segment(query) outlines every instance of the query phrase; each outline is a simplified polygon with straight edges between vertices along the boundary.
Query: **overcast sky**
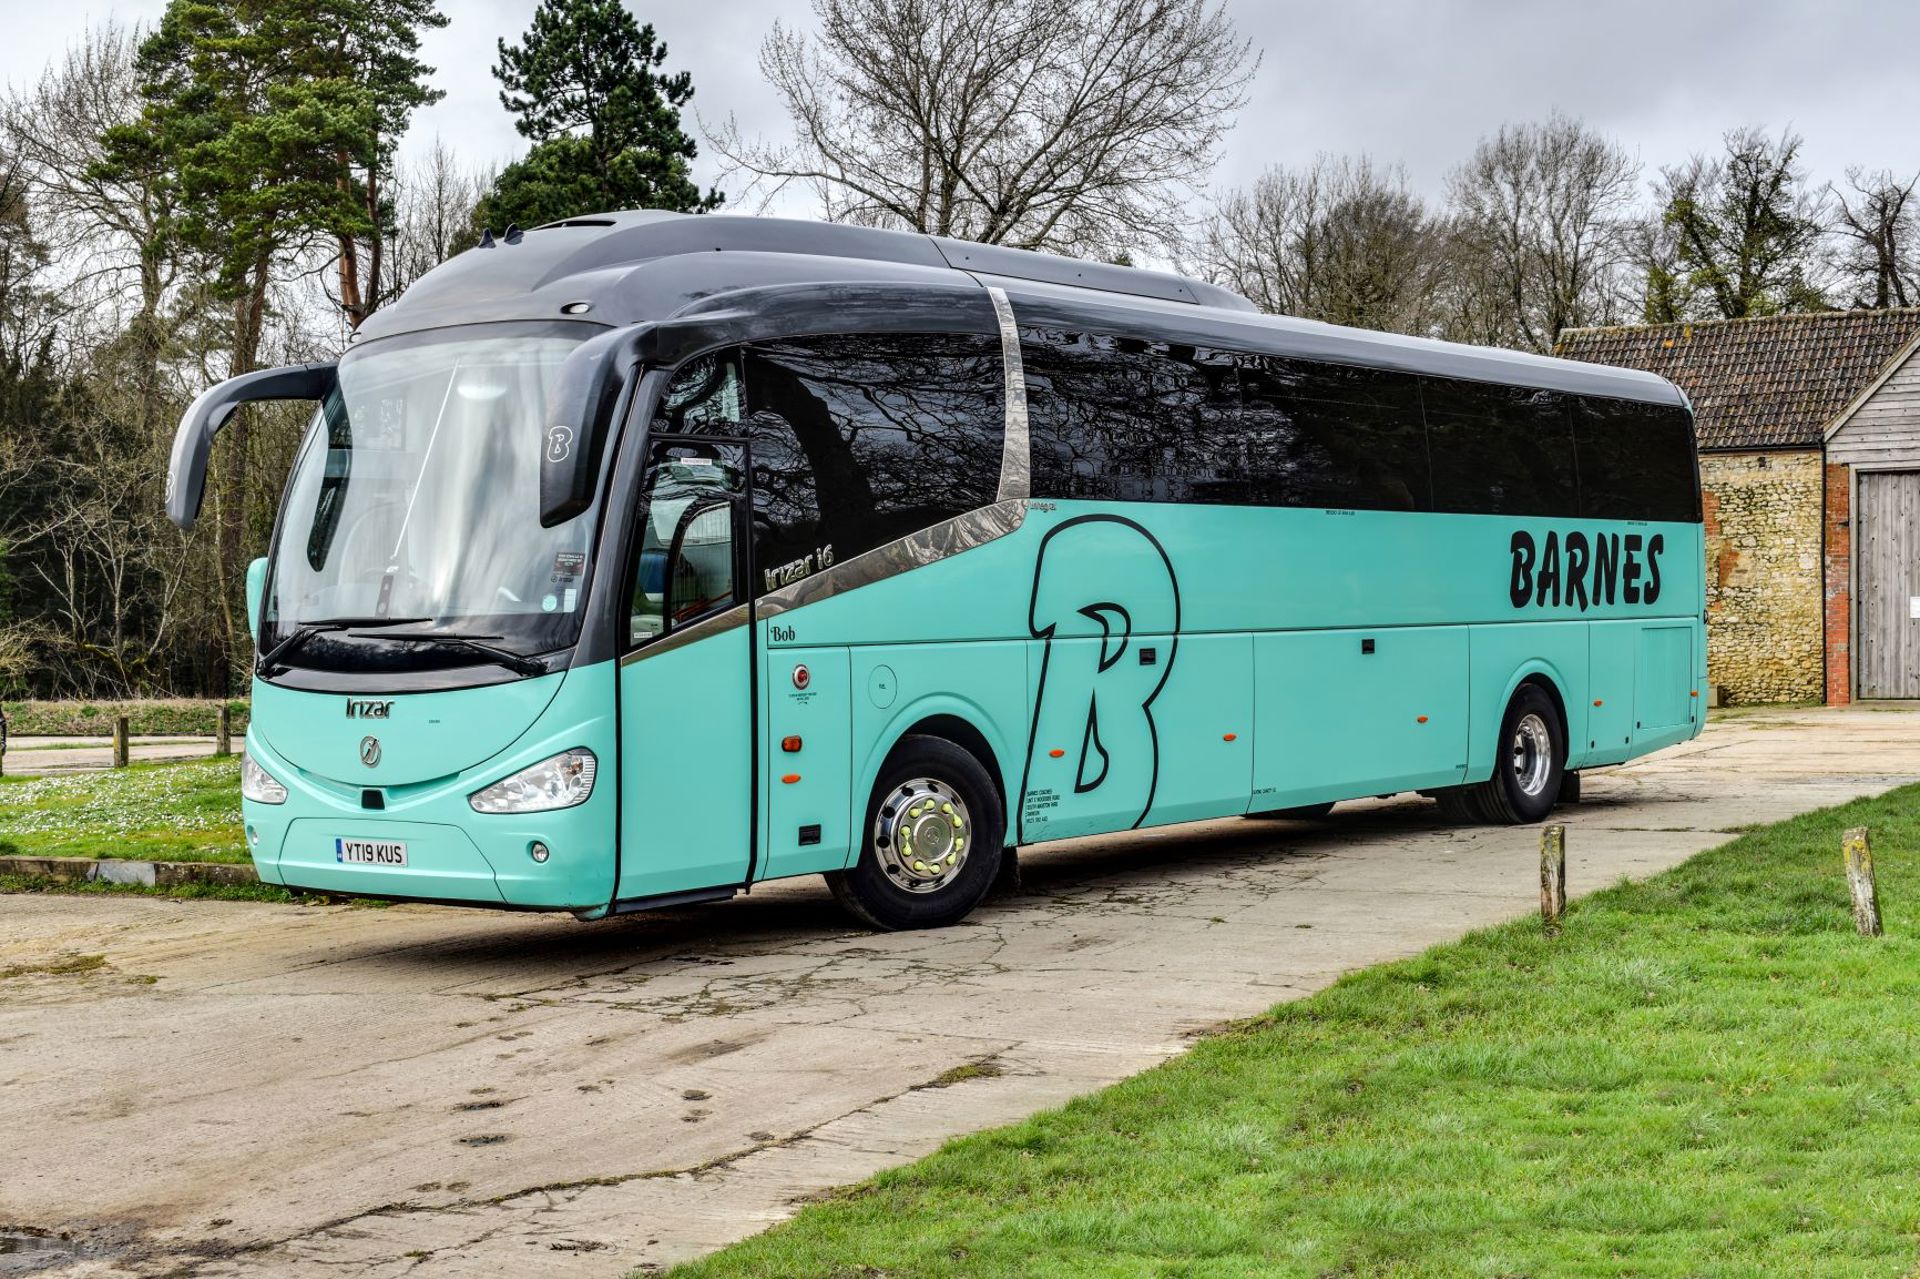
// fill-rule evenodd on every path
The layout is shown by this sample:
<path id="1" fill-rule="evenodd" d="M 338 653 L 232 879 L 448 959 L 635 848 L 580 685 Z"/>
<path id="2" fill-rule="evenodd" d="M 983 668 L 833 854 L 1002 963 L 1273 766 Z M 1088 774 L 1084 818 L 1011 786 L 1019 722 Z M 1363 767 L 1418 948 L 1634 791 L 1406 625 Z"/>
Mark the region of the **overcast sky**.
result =
<path id="1" fill-rule="evenodd" d="M 1320 151 L 1359 152 L 1404 166 L 1415 189 L 1437 196 L 1447 170 L 1501 122 L 1540 118 L 1556 106 L 1615 136 L 1653 170 L 1716 144 L 1724 129 L 1744 124 L 1791 126 L 1806 137 L 1806 159 L 1818 178 L 1839 178 L 1849 164 L 1920 171 L 1920 79 L 1912 51 L 1920 46 L 1920 5 L 1862 0 L 1469 0 L 1227 0 L 1236 24 L 1263 54 L 1262 65 L 1215 176 L 1217 184 L 1244 184 L 1270 163 L 1301 164 Z M 630 0 L 630 7 L 669 43 L 669 68 L 692 71 L 697 112 L 711 122 L 735 114 L 749 133 L 783 134 L 785 117 L 757 71 L 756 49 L 775 18 L 810 26 L 802 0 Z M 465 157 L 501 163 L 522 150 L 489 72 L 497 36 L 519 37 L 535 0 L 442 0 L 451 23 L 428 37 L 424 54 L 446 99 L 417 116 L 409 148 L 437 133 Z M 0 77 L 16 85 L 35 76 L 87 23 L 109 16 L 150 24 L 164 8 L 164 0 L 77 0 L 62 4 L 0 0 L 9 21 L 0 53 Z M 809 198 L 783 200 L 780 212 L 810 213 Z M 697 166 L 703 181 L 715 178 L 713 158 L 705 153 Z"/>

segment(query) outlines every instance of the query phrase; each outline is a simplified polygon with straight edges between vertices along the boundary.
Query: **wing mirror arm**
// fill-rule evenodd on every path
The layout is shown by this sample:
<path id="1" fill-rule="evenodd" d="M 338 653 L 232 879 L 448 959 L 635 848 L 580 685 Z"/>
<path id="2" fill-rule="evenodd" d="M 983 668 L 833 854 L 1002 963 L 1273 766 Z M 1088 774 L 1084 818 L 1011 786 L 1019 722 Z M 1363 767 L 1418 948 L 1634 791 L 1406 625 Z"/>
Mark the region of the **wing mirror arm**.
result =
<path id="1" fill-rule="evenodd" d="M 543 433 L 540 478 L 540 524 L 550 528 L 580 514 L 592 504 L 608 439 L 623 394 L 634 382 L 634 373 L 653 352 L 655 325 L 641 324 L 608 331 L 580 344 L 567 355 L 549 392 Z"/>
<path id="2" fill-rule="evenodd" d="M 242 404 L 264 400 L 318 401 L 324 399 L 337 383 L 335 363 L 311 363 L 256 371 L 218 383 L 200 395 L 188 408 L 177 427 L 166 482 L 166 509 L 169 519 L 183 530 L 192 530 L 200 512 L 213 441 Z"/>

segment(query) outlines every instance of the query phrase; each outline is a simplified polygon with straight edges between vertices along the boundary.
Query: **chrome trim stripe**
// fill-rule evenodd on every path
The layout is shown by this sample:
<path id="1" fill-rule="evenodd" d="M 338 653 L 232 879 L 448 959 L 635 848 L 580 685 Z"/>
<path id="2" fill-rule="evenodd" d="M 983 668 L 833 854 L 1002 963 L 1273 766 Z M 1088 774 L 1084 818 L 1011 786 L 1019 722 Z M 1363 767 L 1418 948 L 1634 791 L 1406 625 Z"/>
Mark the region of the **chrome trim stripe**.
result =
<path id="1" fill-rule="evenodd" d="M 1012 533 L 1022 525 L 1028 509 L 1025 498 L 1003 501 L 966 513 L 834 565 L 803 580 L 762 596 L 757 605 L 759 616 L 768 617 L 922 567 Z"/>
<path id="2" fill-rule="evenodd" d="M 675 630 L 622 657 L 619 664 L 624 667 L 632 663 L 667 652 L 698 640 L 726 632 L 746 624 L 749 611 L 747 605 L 742 604 L 723 612 L 703 619 L 683 629 Z"/>
<path id="3" fill-rule="evenodd" d="M 988 291 L 998 323 L 1002 348 L 1005 389 L 1005 411 L 1002 468 L 996 498 L 1000 502 L 1031 497 L 1031 456 L 1029 425 L 1019 333 L 1010 301 L 1003 289 L 989 286 Z"/>

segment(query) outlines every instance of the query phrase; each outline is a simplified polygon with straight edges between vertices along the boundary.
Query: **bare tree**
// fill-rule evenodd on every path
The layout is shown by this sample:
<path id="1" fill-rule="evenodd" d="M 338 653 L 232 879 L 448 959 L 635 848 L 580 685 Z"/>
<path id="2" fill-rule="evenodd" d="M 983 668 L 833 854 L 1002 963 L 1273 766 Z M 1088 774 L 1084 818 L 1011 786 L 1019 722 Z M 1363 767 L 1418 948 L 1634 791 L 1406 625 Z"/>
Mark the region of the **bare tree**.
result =
<path id="1" fill-rule="evenodd" d="M 1623 272 L 1630 260 L 1639 165 L 1623 148 L 1564 114 L 1554 113 L 1542 122 L 1503 126 L 1449 176 L 1448 187 L 1456 278 L 1472 288 L 1478 301 L 1499 308 L 1494 332 L 1474 331 L 1473 339 L 1549 351 L 1564 328 L 1611 322 L 1619 311 Z M 1477 331 L 1489 327 L 1482 319 L 1470 326 Z"/>
<path id="2" fill-rule="evenodd" d="M 1113 259 L 1131 248 L 1162 249 L 1187 222 L 1185 199 L 1208 171 L 1258 60 L 1214 0 L 816 0 L 817 41 L 777 24 L 761 47 L 760 65 L 791 117 L 795 138 L 785 146 L 744 137 L 732 119 L 709 135 L 733 168 L 751 172 L 764 194 L 796 181 L 813 185 L 830 219 Z"/>
<path id="3" fill-rule="evenodd" d="M 1694 155 L 1687 164 L 1665 169 L 1654 187 L 1663 220 L 1673 235 L 1673 268 L 1647 263 L 1648 319 L 1655 322 L 1693 318 L 1731 318 L 1825 308 L 1819 254 L 1827 218 L 1825 189 L 1810 188 L 1799 158 L 1802 138 L 1788 130 L 1773 139 L 1755 127 L 1728 131 L 1721 156 Z"/>
<path id="4" fill-rule="evenodd" d="M 64 289 L 103 304 L 102 325 L 123 331 L 143 431 L 152 434 L 167 425 L 168 407 L 161 390 L 165 334 L 164 308 L 183 261 L 164 230 L 172 212 L 159 172 L 131 166 L 112 174 L 102 139 L 108 130 L 139 118 L 140 95 L 133 62 L 141 34 L 111 21 L 88 29 L 29 86 L 0 98 L 0 138 L 22 166 L 28 196 L 43 212 L 40 234 L 50 254 L 62 264 Z M 121 297 L 132 298 L 132 314 L 119 314 Z"/>
<path id="5" fill-rule="evenodd" d="M 1855 166 L 1846 175 L 1850 193 L 1830 183 L 1828 189 L 1834 213 L 1833 233 L 1838 243 L 1833 264 L 1837 275 L 1852 292 L 1855 308 L 1907 307 L 1920 297 L 1920 229 L 1912 199 L 1920 174 L 1902 179 L 1886 168 L 1870 174 Z"/>
<path id="6" fill-rule="evenodd" d="M 1212 281 L 1241 292 L 1264 310 L 1355 326 L 1411 333 L 1428 331 L 1433 319 L 1431 304 L 1440 244 L 1432 218 L 1422 202 L 1408 190 L 1403 170 L 1378 167 L 1368 157 L 1321 156 L 1306 170 L 1269 169 L 1251 188 L 1225 193 L 1205 220 L 1199 238 L 1200 271 Z"/>
<path id="7" fill-rule="evenodd" d="M 423 156 L 401 166 L 388 186 L 395 212 L 387 295 L 382 302 L 391 301 L 422 275 L 473 241 L 475 207 L 493 184 L 491 172 L 465 167 L 437 135 Z"/>

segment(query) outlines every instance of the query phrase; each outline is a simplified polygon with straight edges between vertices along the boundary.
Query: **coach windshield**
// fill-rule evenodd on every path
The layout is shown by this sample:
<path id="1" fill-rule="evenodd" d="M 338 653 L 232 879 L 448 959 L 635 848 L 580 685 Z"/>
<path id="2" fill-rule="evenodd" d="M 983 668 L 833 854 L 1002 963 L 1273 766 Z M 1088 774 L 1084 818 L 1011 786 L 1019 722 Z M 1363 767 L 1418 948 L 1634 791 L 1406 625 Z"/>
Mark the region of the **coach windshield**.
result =
<path id="1" fill-rule="evenodd" d="M 299 452 L 277 535 L 261 640 L 263 664 L 357 671 L 410 670 L 488 664 L 531 673 L 529 663 L 506 661 L 570 646 L 578 636 L 596 519 L 593 510 L 549 529 L 538 520 L 542 422 L 548 390 L 568 352 L 599 329 L 576 323 L 478 325 L 393 338 L 351 352 L 339 365 L 338 387 L 320 407 Z M 263 660 L 292 639 L 275 663 Z"/>

